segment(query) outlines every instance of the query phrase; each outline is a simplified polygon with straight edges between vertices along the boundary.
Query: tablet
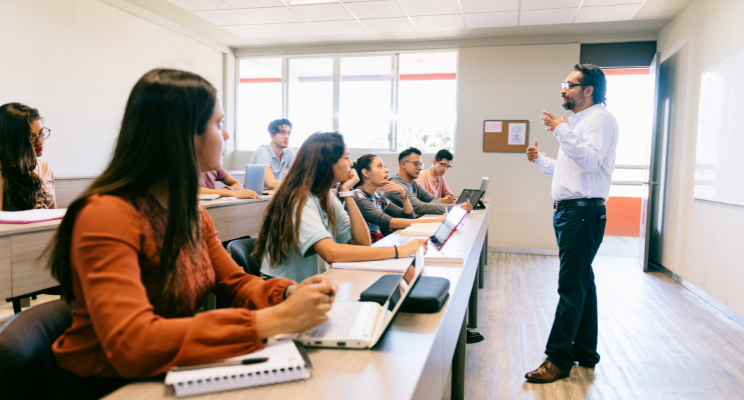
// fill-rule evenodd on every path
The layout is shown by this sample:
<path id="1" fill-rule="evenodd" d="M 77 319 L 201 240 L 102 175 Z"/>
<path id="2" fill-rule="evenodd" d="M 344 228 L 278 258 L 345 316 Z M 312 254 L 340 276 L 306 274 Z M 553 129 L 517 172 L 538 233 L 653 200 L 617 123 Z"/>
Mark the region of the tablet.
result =
<path id="1" fill-rule="evenodd" d="M 479 190 L 469 189 L 464 189 L 462 193 L 458 198 L 456 204 L 462 204 L 468 201 L 471 205 L 475 206 L 482 196 L 483 191 Z"/>

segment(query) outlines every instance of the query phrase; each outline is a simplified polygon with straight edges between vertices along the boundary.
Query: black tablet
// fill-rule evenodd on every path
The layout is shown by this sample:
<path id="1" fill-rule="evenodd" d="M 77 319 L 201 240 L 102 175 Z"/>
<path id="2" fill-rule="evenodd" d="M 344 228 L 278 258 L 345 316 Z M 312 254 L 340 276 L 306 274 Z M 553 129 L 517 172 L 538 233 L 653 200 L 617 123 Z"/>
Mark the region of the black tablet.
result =
<path id="1" fill-rule="evenodd" d="M 458 198 L 456 204 L 462 204 L 468 201 L 471 205 L 475 205 L 479 201 L 482 196 L 483 191 L 479 190 L 469 189 L 464 189 L 462 193 Z"/>

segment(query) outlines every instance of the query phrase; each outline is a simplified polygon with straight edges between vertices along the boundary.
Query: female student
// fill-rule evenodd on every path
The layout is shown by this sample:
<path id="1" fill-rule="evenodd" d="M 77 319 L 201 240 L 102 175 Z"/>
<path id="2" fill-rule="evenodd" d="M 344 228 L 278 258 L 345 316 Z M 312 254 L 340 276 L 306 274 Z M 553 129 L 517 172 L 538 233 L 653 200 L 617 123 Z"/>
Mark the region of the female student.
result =
<path id="1" fill-rule="evenodd" d="M 45 141 L 50 136 L 50 130 L 44 127 L 39 114 L 37 110 L 19 103 L 8 103 L 0 107 L 0 167 L 2 178 L 0 182 L 0 209 L 7 211 L 14 211 L 41 208 L 56 208 L 53 172 L 46 161 L 37 160 L 42 154 Z"/>
<path id="2" fill-rule="evenodd" d="M 50 269 L 60 283 L 64 300 L 75 302 L 72 325 L 52 346 L 59 367 L 78 376 L 144 378 L 162 374 L 171 367 L 207 363 L 252 352 L 264 346 L 263 340 L 278 333 L 301 332 L 324 322 L 336 289 L 328 278 L 312 277 L 299 285 L 284 279 L 265 280 L 245 273 L 230 257 L 221 245 L 209 214 L 197 202 L 199 172 L 219 169 L 227 132 L 223 128 L 223 113 L 215 88 L 200 76 L 184 71 L 157 69 L 145 74 L 133 88 L 127 104 L 112 162 L 87 191 L 71 204 L 51 245 Z M 195 313 L 211 290 L 232 304 L 232 308 Z"/>
<path id="3" fill-rule="evenodd" d="M 368 154 L 360 157 L 354 167 L 360 179 L 356 186 L 354 199 L 364 219 L 368 223 L 373 243 L 395 230 L 409 227 L 412 223 L 423 222 L 435 223 L 444 221 L 444 216 L 433 219 L 416 220 L 412 205 L 406 196 L 405 190 L 399 185 L 388 180 L 389 171 L 384 165 L 383 161 L 376 155 Z M 377 193 L 378 189 L 384 192 L 390 192 L 395 191 L 399 193 L 403 205 L 403 209 L 388 201 L 386 197 Z"/>
<path id="4" fill-rule="evenodd" d="M 292 166 L 269 203 L 265 212 L 255 252 L 256 259 L 262 260 L 261 272 L 267 275 L 296 279 L 302 279 L 327 270 L 328 263 L 376 260 L 411 256 L 422 244 L 425 249 L 427 240 L 418 239 L 404 245 L 387 247 L 369 247 L 371 243 L 369 230 L 353 198 L 352 188 L 359 180 L 356 171 L 351 168 L 348 158 L 348 150 L 340 133 L 323 133 L 317 132 L 306 139 L 297 153 Z M 331 194 L 330 188 L 337 182 L 341 182 L 337 197 Z"/>
<path id="5" fill-rule="evenodd" d="M 259 199 L 260 195 L 253 191 L 245 188 L 223 168 L 220 168 L 214 171 L 203 172 L 200 176 L 200 185 L 199 194 L 204 195 L 209 195 L 216 194 L 222 197 L 234 197 L 240 199 Z M 222 189 L 216 189 L 216 181 L 222 182 L 226 187 Z"/>

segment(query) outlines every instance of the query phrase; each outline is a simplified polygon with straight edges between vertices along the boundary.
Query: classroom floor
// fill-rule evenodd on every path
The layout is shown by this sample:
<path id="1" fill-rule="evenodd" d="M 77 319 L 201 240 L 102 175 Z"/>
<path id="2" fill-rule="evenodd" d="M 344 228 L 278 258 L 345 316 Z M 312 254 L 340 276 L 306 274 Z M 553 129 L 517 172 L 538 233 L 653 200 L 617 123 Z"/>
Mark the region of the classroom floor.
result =
<path id="1" fill-rule="evenodd" d="M 485 335 L 487 341 L 466 346 L 466 399 L 484 399 L 740 399 L 744 398 L 744 328 L 660 272 L 643 273 L 634 258 L 598 256 L 594 263 L 599 305 L 599 350 L 601 361 L 594 370 L 575 366 L 569 377 L 550 384 L 527 383 L 522 376 L 536 367 L 544 360 L 543 350 L 551 327 L 558 298 L 557 291 L 558 257 L 490 252 L 485 277 L 485 288 L 479 291 L 479 331 Z M 449 399 L 449 383 L 442 399 Z"/>

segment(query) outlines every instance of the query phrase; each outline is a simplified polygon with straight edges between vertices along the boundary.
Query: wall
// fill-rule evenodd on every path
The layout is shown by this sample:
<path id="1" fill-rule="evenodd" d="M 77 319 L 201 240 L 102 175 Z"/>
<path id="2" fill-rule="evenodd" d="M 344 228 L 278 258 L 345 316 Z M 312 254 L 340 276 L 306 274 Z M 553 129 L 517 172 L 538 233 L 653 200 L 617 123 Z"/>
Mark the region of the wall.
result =
<path id="1" fill-rule="evenodd" d="M 744 207 L 692 199 L 695 156 L 696 132 L 701 73 L 705 69 L 739 52 L 744 50 L 744 25 L 740 23 L 744 15 L 744 2 L 737 0 L 696 0 L 659 33 L 658 46 L 662 58 L 661 75 L 660 107 L 663 111 L 665 102 L 669 102 L 668 118 L 660 123 L 669 127 L 668 179 L 664 194 L 664 223 L 662 233 L 662 247 L 653 256 L 665 267 L 697 287 L 739 314 L 744 314 L 744 293 L 741 289 L 744 279 Z M 743 95 L 741 90 L 735 90 L 736 95 Z"/>
<path id="2" fill-rule="evenodd" d="M 98 0 L 14 0 L 2 2 L 0 17 L 0 53 L 3 61 L 0 65 L 0 103 L 21 102 L 38 109 L 52 133 L 42 158 L 49 162 L 56 175 L 98 175 L 107 164 L 117 135 L 127 98 L 135 82 L 147 71 L 156 67 L 172 67 L 196 72 L 209 80 L 219 89 L 223 89 L 223 53 L 198 41 Z"/>

